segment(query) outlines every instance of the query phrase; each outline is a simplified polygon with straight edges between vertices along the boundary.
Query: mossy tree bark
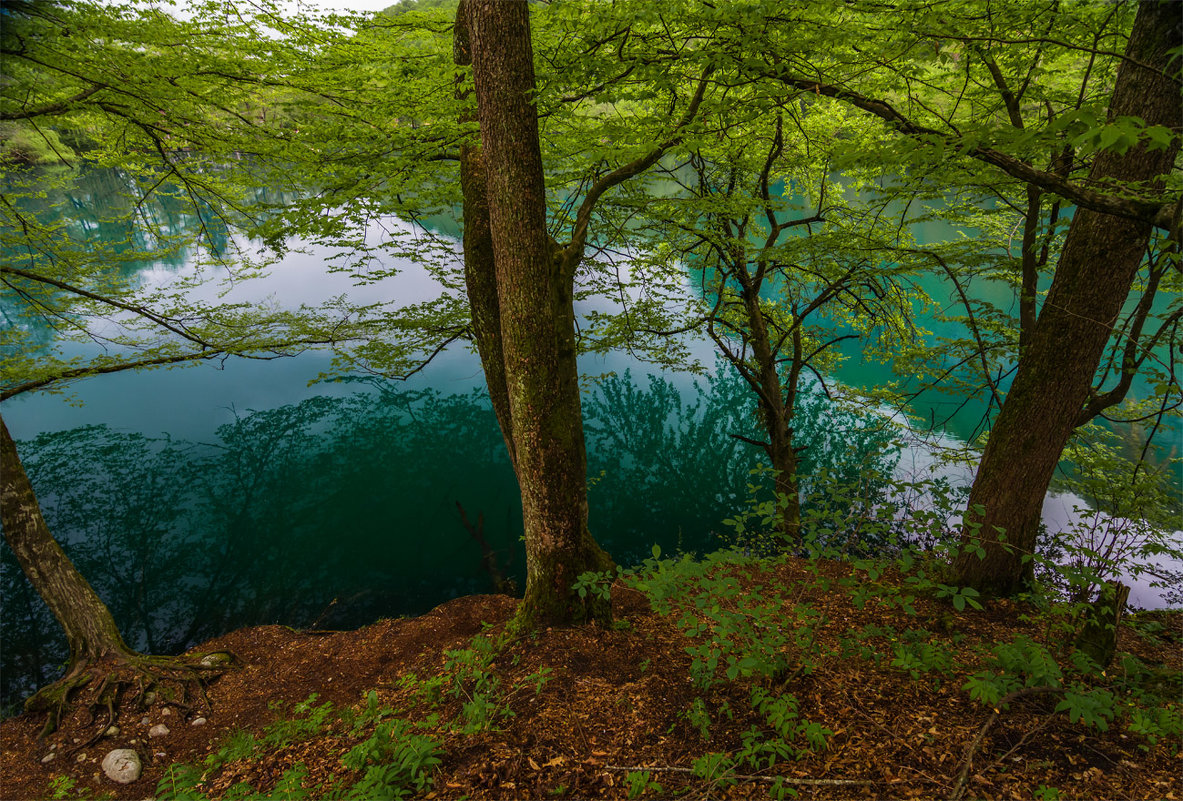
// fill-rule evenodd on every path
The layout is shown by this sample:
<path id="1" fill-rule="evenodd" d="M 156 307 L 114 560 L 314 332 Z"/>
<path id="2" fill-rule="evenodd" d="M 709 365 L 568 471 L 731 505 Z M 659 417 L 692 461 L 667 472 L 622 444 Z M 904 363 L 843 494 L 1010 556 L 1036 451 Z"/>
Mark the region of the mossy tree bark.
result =
<path id="1" fill-rule="evenodd" d="M 24 572 L 65 632 L 70 652 L 66 673 L 67 680 L 77 676 L 87 665 L 113 657 L 124 657 L 134 652 L 125 644 L 111 613 L 52 536 L 44 519 L 32 486 L 26 474 L 14 443 L 4 422 L 0 417 L 0 516 L 6 541 Z"/>
<path id="2" fill-rule="evenodd" d="M 574 272 L 582 252 L 568 256 L 551 240 L 546 227 L 545 188 L 535 108 L 531 99 L 535 86 L 528 6 L 525 0 L 465 0 L 458 11 L 470 49 L 481 136 L 480 156 L 469 150 L 465 203 L 479 197 L 479 165 L 483 162 L 484 186 L 496 295 L 496 327 L 492 307 L 477 327 L 488 325 L 489 342 L 500 338 L 501 362 L 496 359 L 496 347 L 480 350 L 492 394 L 504 382 L 511 435 L 509 445 L 515 461 L 522 497 L 527 560 L 527 585 L 518 618 L 526 627 L 610 618 L 610 605 L 599 599 L 580 599 L 571 586 L 582 572 L 611 569 L 611 558 L 594 542 L 587 525 L 586 457 L 580 405 L 572 297 Z M 483 251 L 472 258 L 487 279 L 487 254 Z M 465 222 L 478 222 L 485 215 L 465 209 Z M 482 304 L 490 298 L 487 281 L 478 288 Z M 482 242 L 483 234 L 474 231 L 472 243 Z"/>
<path id="3" fill-rule="evenodd" d="M 1047 298 L 1021 350 L 1015 378 L 992 428 L 969 498 L 961 552 L 954 564 L 952 581 L 997 595 L 1012 594 L 1026 587 L 1032 568 L 1025 558 L 1033 553 L 1045 496 L 1058 460 L 1074 429 L 1092 416 L 1089 406 L 1095 373 L 1145 253 L 1152 225 L 1086 209 L 1076 210 Z M 1178 84 L 1167 75 L 1178 73 L 1178 60 L 1172 64 L 1168 53 L 1182 42 L 1177 4 L 1142 0 L 1117 77 L 1108 111 L 1109 119 L 1129 115 L 1178 131 L 1183 124 Z M 1098 154 L 1089 174 L 1090 186 L 1115 181 L 1152 188 L 1171 170 L 1179 150 L 1177 137 L 1168 148 L 1151 151 L 1144 142 L 1122 154 L 1109 149 Z"/>

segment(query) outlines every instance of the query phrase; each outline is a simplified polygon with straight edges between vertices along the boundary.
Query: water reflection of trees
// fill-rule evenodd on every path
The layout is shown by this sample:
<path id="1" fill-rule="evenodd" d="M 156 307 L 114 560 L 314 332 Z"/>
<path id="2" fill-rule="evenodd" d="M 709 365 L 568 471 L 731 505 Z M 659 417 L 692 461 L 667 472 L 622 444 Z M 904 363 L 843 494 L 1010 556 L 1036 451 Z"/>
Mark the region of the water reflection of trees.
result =
<path id="1" fill-rule="evenodd" d="M 482 558 L 495 558 L 499 572 L 522 578 L 519 495 L 495 419 L 484 393 L 446 395 L 434 390 L 394 391 L 383 385 L 342 397 L 320 396 L 273 410 L 238 413 L 209 442 L 191 443 L 92 426 L 43 435 L 21 447 L 52 531 L 110 607 L 132 647 L 156 653 L 175 652 L 239 626 L 269 623 L 334 628 L 357 626 L 384 616 L 419 613 L 454 595 L 491 591 L 495 580 Z M 656 543 L 668 550 L 716 547 L 722 521 L 746 501 L 758 450 L 729 434 L 755 435 L 755 420 L 746 408 L 746 390 L 731 376 L 682 395 L 669 381 L 651 377 L 644 387 L 625 377 L 609 379 L 586 400 L 593 523 L 601 539 L 622 564 L 637 560 Z M 4 641 L 0 677 L 6 704 L 54 677 L 66 653 L 57 628 L 6 549 L 0 555 Z M 819 446 L 809 452 L 826 465 L 843 458 L 833 446 L 834 418 L 816 414 L 798 423 Z M 480 518 L 483 544 L 470 536 Z"/>
<path id="2" fill-rule="evenodd" d="M 599 539 L 618 561 L 626 564 L 647 557 L 652 544 L 698 551 L 716 548 L 730 540 L 734 532 L 722 522 L 743 507 L 773 497 L 772 477 L 758 470 L 766 458 L 762 450 L 751 443 L 762 436 L 749 388 L 730 367 L 720 364 L 716 377 L 682 392 L 667 378 L 649 375 L 644 388 L 627 374 L 606 379 L 584 405 L 589 452 L 591 522 Z M 826 494 L 837 485 L 848 498 L 857 495 L 868 506 L 880 500 L 898 457 L 891 430 L 878 415 L 859 414 L 831 402 L 819 392 L 804 392 L 793 424 L 799 441 L 805 445 L 799 457 L 803 508 L 817 510 L 826 504 Z"/>

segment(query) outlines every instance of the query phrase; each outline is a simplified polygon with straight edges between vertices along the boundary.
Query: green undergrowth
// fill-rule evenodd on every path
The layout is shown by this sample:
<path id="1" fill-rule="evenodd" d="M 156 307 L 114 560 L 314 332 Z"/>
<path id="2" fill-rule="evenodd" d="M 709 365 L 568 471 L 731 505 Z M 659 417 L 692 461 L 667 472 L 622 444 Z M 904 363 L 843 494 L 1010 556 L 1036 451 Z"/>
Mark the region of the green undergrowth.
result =
<path id="1" fill-rule="evenodd" d="M 408 721 L 398 718 L 394 710 L 379 705 L 376 693 L 371 690 L 361 708 L 334 708 L 330 702 L 318 704 L 316 694 L 286 710 L 276 706 L 277 719 L 257 735 L 240 729 L 226 737 L 219 748 L 198 765 L 175 764 L 169 767 L 155 790 L 158 801 L 184 801 L 210 798 L 202 787 L 228 767 L 244 760 L 259 759 L 296 743 L 331 734 L 351 736 L 357 743 L 341 755 L 341 766 L 351 772 L 349 779 L 310 784 L 307 767 L 299 762 L 287 768 L 272 788 L 262 790 L 246 782 L 235 784 L 215 797 L 229 799 L 359 799 L 403 799 L 420 795 L 431 789 L 441 754 L 439 744 Z"/>
<path id="2" fill-rule="evenodd" d="M 888 524 L 871 531 L 880 550 L 874 557 L 834 536 L 809 539 L 791 554 L 752 547 L 753 540 L 704 556 L 663 556 L 659 548 L 634 569 L 581 575 L 574 587 L 580 595 L 608 599 L 616 583 L 638 591 L 683 634 L 692 699 L 675 722 L 702 743 L 686 774 L 696 794 L 717 795 L 757 774 L 769 798 L 793 797 L 798 791 L 784 774 L 789 764 L 818 757 L 834 747 L 835 731 L 801 689 L 810 676 L 823 677 L 855 659 L 892 676 L 916 693 L 954 693 L 981 705 L 983 722 L 1028 697 L 1039 696 L 1073 725 L 1102 732 L 1118 729 L 1142 750 L 1178 753 L 1183 732 L 1179 677 L 1130 653 L 1118 653 L 1110 665 L 1100 666 L 1074 645 L 1090 604 L 1070 601 L 1064 592 L 1033 593 L 1007 605 L 1005 636 L 997 638 L 986 598 L 942 580 L 950 553 L 915 535 L 906 546 Z M 219 798 L 352 799 L 420 797 L 433 789 L 444 754 L 441 739 L 490 733 L 512 724 L 518 698 L 543 695 L 553 670 L 544 666 L 526 675 L 520 663 L 530 647 L 488 629 L 463 648 L 445 650 L 441 669 L 432 675 L 404 674 L 394 685 L 415 717 L 382 705 L 372 690 L 356 708 L 335 708 L 312 697 L 289 708 L 276 707 L 276 720 L 259 733 L 235 732 L 199 765 L 172 765 L 157 788 L 158 799 L 204 799 L 209 782 L 242 760 L 261 760 L 294 743 L 328 735 L 345 742 L 333 780 L 314 782 L 303 764 L 291 765 L 274 786 L 233 785 Z M 630 798 L 670 797 L 687 791 L 682 782 L 648 770 L 625 772 L 622 784 Z M 1127 624 L 1143 638 L 1162 637 L 1162 624 L 1134 615 Z M 636 660 L 645 671 L 654 655 L 638 649 Z M 741 521 L 751 533 L 762 521 Z M 556 797 L 568 792 L 564 784 L 551 789 Z M 786 570 L 803 578 L 785 582 Z M 926 524 L 941 525 L 935 515 Z"/>
<path id="3" fill-rule="evenodd" d="M 311 783 L 306 765 L 297 763 L 287 768 L 273 788 L 261 789 L 245 782 L 237 784 L 215 797 L 231 799 L 358 799 L 400 799 L 420 796 L 431 790 L 444 751 L 433 734 L 442 730 L 467 735 L 493 730 L 514 715 L 510 703 L 523 693 L 539 694 L 550 677 L 550 668 L 543 668 L 506 686 L 492 662 L 505 650 L 506 637 L 476 636 L 466 648 L 447 650 L 441 673 L 421 679 L 416 673 L 406 673 L 396 682 L 399 689 L 408 691 L 416 709 L 429 711 L 418 721 L 406 720 L 398 710 L 380 705 L 376 691 L 370 691 L 360 706 L 335 708 L 330 702 L 318 703 L 316 694 L 286 710 L 281 704 L 272 705 L 277 717 L 259 735 L 239 729 L 225 738 L 218 750 L 197 765 L 172 764 L 158 785 L 155 797 L 160 801 L 196 801 L 210 798 L 204 787 L 224 770 L 244 760 L 258 760 L 296 743 L 329 736 L 344 737 L 357 743 L 340 756 L 340 764 L 349 777 L 327 782 Z"/>

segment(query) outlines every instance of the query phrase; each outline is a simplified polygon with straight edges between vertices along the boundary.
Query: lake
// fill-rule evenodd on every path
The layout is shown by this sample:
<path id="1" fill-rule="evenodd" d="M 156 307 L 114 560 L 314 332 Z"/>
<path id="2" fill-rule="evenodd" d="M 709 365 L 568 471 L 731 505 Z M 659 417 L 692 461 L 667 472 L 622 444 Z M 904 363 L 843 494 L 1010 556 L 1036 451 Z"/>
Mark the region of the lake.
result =
<path id="1" fill-rule="evenodd" d="M 176 652 L 236 627 L 272 623 L 322 629 L 355 627 L 381 618 L 420 613 L 451 597 L 522 586 L 524 567 L 519 496 L 473 351 L 455 343 L 407 382 L 348 375 L 341 381 L 309 383 L 330 368 L 331 355 L 318 352 L 264 362 L 237 359 L 185 368 L 99 376 L 72 385 L 65 396 L 30 393 L 4 403 L 4 417 L 21 451 L 51 529 L 114 613 L 129 644 L 154 653 Z M 661 372 L 625 353 L 583 356 L 592 530 L 620 564 L 637 563 L 657 544 L 665 552 L 710 550 L 735 541 L 729 520 L 751 500 L 749 486 L 762 454 L 730 434 L 758 437 L 748 392 L 734 374 L 718 365 L 705 377 Z M 814 392 L 795 421 L 798 441 L 808 443 L 804 471 L 822 471 L 874 498 L 884 475 L 925 476 L 936 463 L 930 445 L 868 409 L 834 407 Z M 287 308 L 343 293 L 359 304 L 394 298 L 405 304 L 431 300 L 440 287 L 421 265 L 402 260 L 399 275 L 356 287 L 348 274 L 324 271 L 333 251 L 319 246 L 291 253 L 264 278 L 235 286 L 228 301 L 274 301 Z M 5 548 L 0 553 L 3 649 L 0 659 L 0 695 L 6 706 L 57 675 L 67 652 L 56 625 Z M 161 288 L 194 270 L 192 252 L 161 262 L 135 264 L 138 280 Z M 850 387 L 881 382 L 888 367 L 851 360 L 836 377 Z M 973 408 L 962 411 L 940 437 L 951 443 L 970 433 Z M 958 399 L 923 397 L 911 411 L 924 420 Z M 418 229 L 390 219 L 372 222 L 375 239 L 397 230 L 414 237 Z M 686 345 L 711 365 L 710 344 L 692 338 Z M 935 473 L 965 484 L 969 470 L 941 467 Z M 85 194 L 93 203 L 110 177 L 99 175 Z M 1063 499 L 1051 498 L 1049 517 L 1064 519 Z M 1155 595 L 1139 590 L 1133 601 L 1156 606 Z M 70 346 L 79 355 L 97 346 Z"/>

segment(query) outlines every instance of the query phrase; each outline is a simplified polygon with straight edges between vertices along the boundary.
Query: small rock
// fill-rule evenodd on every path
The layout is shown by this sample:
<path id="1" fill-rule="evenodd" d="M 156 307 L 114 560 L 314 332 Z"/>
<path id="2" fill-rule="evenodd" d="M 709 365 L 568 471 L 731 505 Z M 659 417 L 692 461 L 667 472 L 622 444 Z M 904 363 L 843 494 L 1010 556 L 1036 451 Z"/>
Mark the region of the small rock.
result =
<path id="1" fill-rule="evenodd" d="M 159 758 L 163 758 L 166 757 L 166 753 L 164 752 L 155 752 L 154 756 Z"/>
<path id="2" fill-rule="evenodd" d="M 192 726 L 199 726 L 207 724 L 207 719 L 204 717 L 196 717 L 191 723 Z"/>
<path id="3" fill-rule="evenodd" d="M 146 716 L 141 719 L 140 724 L 141 725 L 146 726 L 150 724 L 150 719 Z"/>
<path id="4" fill-rule="evenodd" d="M 49 753 L 40 760 L 44 765 L 54 760 L 57 755 L 56 753 Z"/>
<path id="5" fill-rule="evenodd" d="M 54 743 L 49 746 L 49 750 L 53 750 L 57 749 L 58 745 L 57 743 Z"/>
<path id="6" fill-rule="evenodd" d="M 84 752 L 80 752 L 82 753 L 77 754 L 75 758 L 76 762 L 81 763 L 85 761 L 88 755 Z"/>
<path id="7" fill-rule="evenodd" d="M 173 713 L 172 709 L 168 707 L 164 707 L 166 708 L 162 709 L 160 714 L 163 716 L 171 716 Z"/>
<path id="8" fill-rule="evenodd" d="M 107 728 L 105 732 L 104 731 L 105 736 L 112 737 L 119 735 L 121 730 L 117 725 L 112 725 Z"/>
<path id="9" fill-rule="evenodd" d="M 165 736 L 170 733 L 170 729 L 163 724 L 157 724 L 152 726 L 148 733 L 149 737 L 153 738 Z"/>
<path id="10" fill-rule="evenodd" d="M 73 738 L 73 743 L 76 744 L 80 743 L 81 742 L 80 738 Z"/>
<path id="11" fill-rule="evenodd" d="M 219 665 L 227 663 L 229 660 L 226 654 L 218 652 L 205 655 L 200 661 L 200 664 L 207 667 L 215 667 Z"/>
<path id="12" fill-rule="evenodd" d="M 102 761 L 102 768 L 104 772 L 112 781 L 123 784 L 127 784 L 135 781 L 141 776 L 141 762 L 136 752 L 131 749 L 115 749 L 108 753 Z"/>

